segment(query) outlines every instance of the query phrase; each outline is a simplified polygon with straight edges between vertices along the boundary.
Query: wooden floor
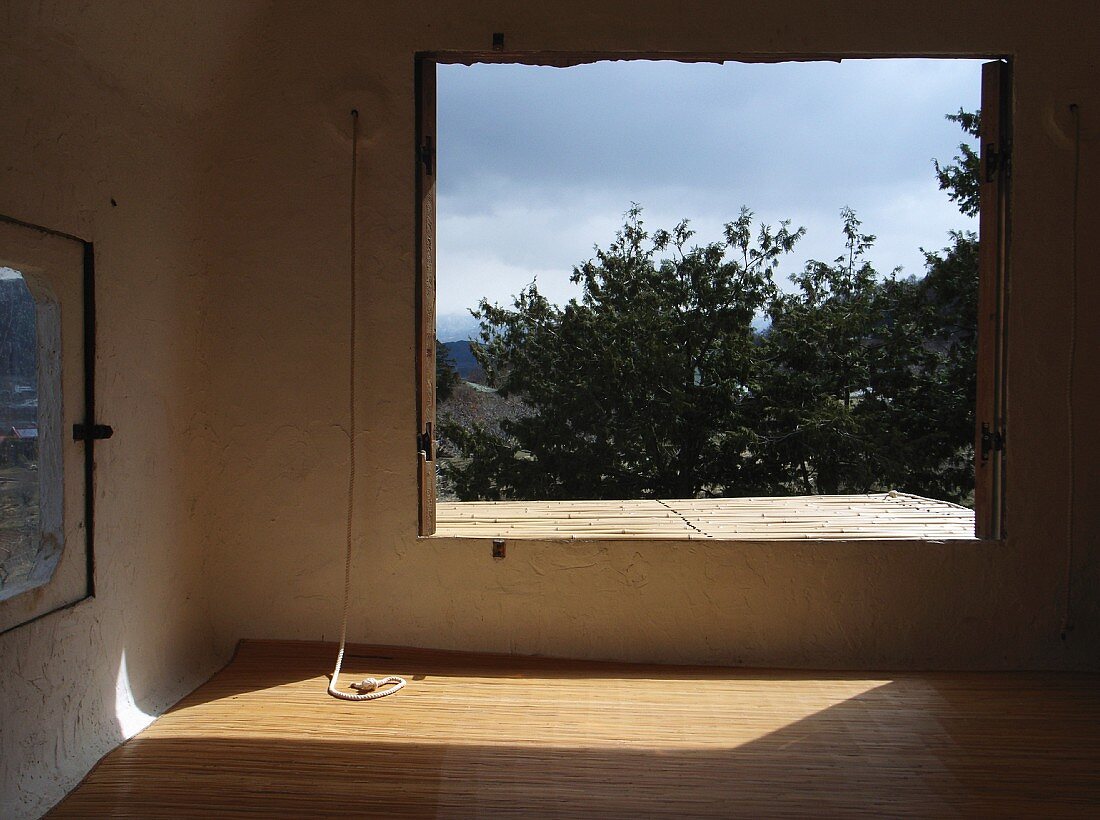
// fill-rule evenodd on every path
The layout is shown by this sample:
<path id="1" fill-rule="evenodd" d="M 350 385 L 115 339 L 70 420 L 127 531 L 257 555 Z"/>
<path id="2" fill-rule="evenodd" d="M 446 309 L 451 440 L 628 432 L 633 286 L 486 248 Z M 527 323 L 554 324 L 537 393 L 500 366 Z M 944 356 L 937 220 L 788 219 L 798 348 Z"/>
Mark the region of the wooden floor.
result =
<path id="1" fill-rule="evenodd" d="M 56 817 L 544 816 L 569 817 L 983 816 L 1100 817 L 1100 676 L 1064 674 L 848 674 L 620 665 L 533 660 L 384 648 L 357 648 L 346 661 L 349 676 L 402 674 L 410 681 L 405 691 L 370 704 L 339 702 L 326 695 L 324 670 L 334 661 L 332 645 L 249 642 L 228 667 L 139 735 L 109 755 L 52 814 Z"/>
<path id="2" fill-rule="evenodd" d="M 908 494 L 894 492 L 860 495 L 672 500 L 471 502 L 439 502 L 436 535 L 458 537 L 583 539 L 635 538 L 761 540 L 850 539 L 969 539 L 974 537 L 974 512 L 964 507 Z"/>

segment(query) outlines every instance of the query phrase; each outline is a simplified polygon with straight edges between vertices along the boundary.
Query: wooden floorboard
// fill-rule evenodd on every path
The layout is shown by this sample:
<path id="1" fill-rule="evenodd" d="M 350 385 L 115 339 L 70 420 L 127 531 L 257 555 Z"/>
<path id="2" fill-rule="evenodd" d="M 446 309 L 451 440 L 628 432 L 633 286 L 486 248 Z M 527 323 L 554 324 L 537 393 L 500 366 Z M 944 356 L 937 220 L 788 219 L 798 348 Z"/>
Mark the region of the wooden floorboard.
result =
<path id="1" fill-rule="evenodd" d="M 438 502 L 436 535 L 454 537 L 569 539 L 649 538 L 685 540 L 712 539 L 741 540 L 882 540 L 905 539 L 938 540 L 974 538 L 974 510 L 945 502 L 897 492 L 875 494 L 787 497 L 690 499 L 686 500 Z"/>
<path id="2" fill-rule="evenodd" d="M 107 756 L 50 815 L 54 817 L 491 817 L 520 815 L 558 817 L 1006 816 L 1100 816 L 1100 676 L 1061 673 L 904 674 L 828 673 L 601 664 L 357 646 L 346 660 L 347 678 L 401 673 L 410 685 L 393 697 L 369 703 L 343 703 L 325 695 L 325 672 L 335 658 L 332 645 L 288 642 L 245 642 L 231 664 L 143 732 Z"/>

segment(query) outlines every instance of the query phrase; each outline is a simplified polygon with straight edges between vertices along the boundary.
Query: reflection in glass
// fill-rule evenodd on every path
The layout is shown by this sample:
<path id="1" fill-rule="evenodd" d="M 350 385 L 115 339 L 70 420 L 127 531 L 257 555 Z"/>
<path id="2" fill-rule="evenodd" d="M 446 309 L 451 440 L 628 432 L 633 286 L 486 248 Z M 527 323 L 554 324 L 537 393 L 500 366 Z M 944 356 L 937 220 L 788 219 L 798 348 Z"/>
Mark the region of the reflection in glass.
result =
<path id="1" fill-rule="evenodd" d="M 38 366 L 35 301 L 22 275 L 14 269 L 0 267 L 0 599 L 41 583 L 36 570 L 42 562 L 41 511 L 39 468 L 39 409 Z"/>

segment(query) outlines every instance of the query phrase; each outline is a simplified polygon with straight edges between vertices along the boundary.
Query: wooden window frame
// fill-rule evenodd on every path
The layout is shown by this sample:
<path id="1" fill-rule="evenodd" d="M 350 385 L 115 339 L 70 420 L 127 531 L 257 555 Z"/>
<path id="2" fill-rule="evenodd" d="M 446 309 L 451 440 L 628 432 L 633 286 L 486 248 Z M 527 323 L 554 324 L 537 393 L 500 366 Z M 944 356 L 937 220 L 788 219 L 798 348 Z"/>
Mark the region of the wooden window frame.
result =
<path id="1" fill-rule="evenodd" d="M 975 506 L 976 538 L 999 541 L 1005 535 L 1005 510 L 1004 505 L 1007 431 L 1006 376 L 1007 372 L 1007 337 L 1005 323 L 1008 295 L 1008 274 L 1011 159 L 1011 65 L 1006 61 L 996 60 L 983 65 L 981 94 L 979 251 L 978 340 L 975 421 Z"/>
<path id="2" fill-rule="evenodd" d="M 1007 430 L 1007 337 L 1005 323 L 1008 299 L 1011 152 L 1012 70 L 1008 58 L 979 55 L 952 56 L 991 59 L 982 66 L 981 93 L 978 336 L 975 415 L 975 535 L 977 539 L 999 541 L 1005 538 L 1005 489 Z M 909 58 L 945 58 L 942 54 L 874 54 L 862 55 L 806 54 L 765 55 L 647 52 L 508 52 L 496 50 L 480 52 L 425 52 L 415 55 L 416 300 L 418 501 L 418 532 L 421 537 L 434 535 L 436 528 L 435 440 L 436 405 L 435 365 L 436 357 L 436 67 L 440 64 L 508 63 L 565 67 L 604 60 L 668 59 L 683 62 L 724 62 L 838 61 L 842 59 Z"/>
<path id="3" fill-rule="evenodd" d="M 417 57 L 415 73 L 416 97 L 416 140 L 415 147 L 417 219 L 416 256 L 417 280 L 417 359 L 416 366 L 418 389 L 417 434 L 419 506 L 419 535 L 433 535 L 436 528 L 436 484 L 435 447 L 436 391 L 435 377 L 436 357 L 436 253 L 435 238 L 436 216 L 435 147 L 436 103 L 436 61 L 426 57 Z"/>

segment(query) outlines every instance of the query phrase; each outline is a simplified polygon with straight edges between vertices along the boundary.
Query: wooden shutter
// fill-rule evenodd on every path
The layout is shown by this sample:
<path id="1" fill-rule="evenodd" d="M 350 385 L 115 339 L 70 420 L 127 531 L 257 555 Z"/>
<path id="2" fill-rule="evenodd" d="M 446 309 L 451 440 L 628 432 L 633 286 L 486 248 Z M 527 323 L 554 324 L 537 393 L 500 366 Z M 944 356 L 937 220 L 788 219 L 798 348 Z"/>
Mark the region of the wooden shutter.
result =
<path id="1" fill-rule="evenodd" d="M 436 201 L 435 135 L 436 115 L 435 61 L 420 57 L 416 64 L 416 116 L 417 124 L 416 147 L 417 245 L 417 318 L 418 437 L 419 535 L 430 535 L 435 533 L 436 511 L 435 438 L 436 376 L 436 260 L 435 237 Z"/>
<path id="2" fill-rule="evenodd" d="M 1006 350 L 1004 325 L 1007 291 L 1008 219 L 1008 195 L 1010 171 L 1010 70 L 1007 62 L 995 61 L 984 65 L 982 71 L 980 150 L 980 220 L 977 379 L 975 450 L 975 496 L 976 534 L 979 538 L 996 539 L 1003 537 L 1004 512 L 1003 508 L 1006 436 L 1005 373 Z"/>

